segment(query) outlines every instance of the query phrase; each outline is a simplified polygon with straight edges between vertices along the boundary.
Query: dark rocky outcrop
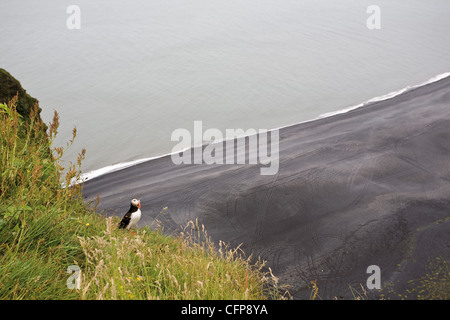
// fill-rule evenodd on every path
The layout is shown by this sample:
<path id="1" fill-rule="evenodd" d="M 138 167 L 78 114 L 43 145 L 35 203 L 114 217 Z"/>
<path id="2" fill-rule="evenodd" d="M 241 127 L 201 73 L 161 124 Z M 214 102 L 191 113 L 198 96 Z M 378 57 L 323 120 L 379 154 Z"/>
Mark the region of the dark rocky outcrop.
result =
<path id="1" fill-rule="evenodd" d="M 30 96 L 22 87 L 19 81 L 13 77 L 10 73 L 0 67 L 0 103 L 8 103 L 16 94 L 18 95 L 17 108 L 18 113 L 23 116 L 24 119 L 28 119 L 31 110 L 33 106 L 37 103 L 39 103 L 38 100 Z M 39 115 L 42 108 L 38 108 Z"/>

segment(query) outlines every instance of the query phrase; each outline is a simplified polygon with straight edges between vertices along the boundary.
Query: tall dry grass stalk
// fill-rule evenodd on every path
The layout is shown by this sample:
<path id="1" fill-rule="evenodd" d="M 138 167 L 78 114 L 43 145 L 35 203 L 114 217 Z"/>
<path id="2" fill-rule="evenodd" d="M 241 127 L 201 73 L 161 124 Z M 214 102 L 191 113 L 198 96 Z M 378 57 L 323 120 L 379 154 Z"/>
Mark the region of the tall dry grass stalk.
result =
<path id="1" fill-rule="evenodd" d="M 52 150 L 52 140 L 57 131 L 59 120 L 56 112 L 53 123 L 49 127 L 50 136 L 46 134 L 46 127 L 39 116 L 39 105 L 35 104 L 26 120 L 17 113 L 16 106 L 18 100 L 17 96 L 6 104 L 0 104 L 0 145 L 2 152 L 0 168 L 0 298 L 31 299 L 38 297 L 75 297 L 75 292 L 68 292 L 64 284 L 56 279 L 65 278 L 65 271 L 69 262 L 79 258 L 83 251 L 75 244 L 77 227 L 72 224 L 74 217 L 87 213 L 85 205 L 73 196 L 79 195 L 79 190 L 72 188 L 61 188 L 60 182 L 61 174 L 57 165 L 62 153 Z"/>
<path id="2" fill-rule="evenodd" d="M 177 238 L 167 237 L 157 230 L 142 229 L 134 236 L 116 229 L 117 220 L 111 217 L 106 219 L 105 232 L 100 236 L 78 238 L 86 258 L 87 271 L 82 276 L 81 299 L 264 299 L 268 297 L 268 287 L 272 288 L 271 294 L 274 298 L 276 279 L 272 274 L 262 272 L 263 263 L 252 264 L 249 259 L 243 258 L 243 254 L 239 248 L 231 249 L 222 242 L 217 251 L 203 226 L 198 225 L 198 221 L 189 222 Z M 277 298 L 282 297 L 278 293 Z"/>

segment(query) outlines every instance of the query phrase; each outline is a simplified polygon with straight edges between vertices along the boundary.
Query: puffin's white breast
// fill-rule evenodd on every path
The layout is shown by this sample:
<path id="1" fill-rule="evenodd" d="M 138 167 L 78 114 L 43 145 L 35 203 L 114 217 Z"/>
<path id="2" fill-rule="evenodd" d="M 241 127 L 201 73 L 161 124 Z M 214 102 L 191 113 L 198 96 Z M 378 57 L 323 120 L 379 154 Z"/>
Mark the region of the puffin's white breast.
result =
<path id="1" fill-rule="evenodd" d="M 128 230 L 133 226 L 136 225 L 139 220 L 140 220 L 141 216 L 141 211 L 139 208 L 137 211 L 132 213 L 130 219 L 130 221 L 127 227 L 127 231 Z"/>

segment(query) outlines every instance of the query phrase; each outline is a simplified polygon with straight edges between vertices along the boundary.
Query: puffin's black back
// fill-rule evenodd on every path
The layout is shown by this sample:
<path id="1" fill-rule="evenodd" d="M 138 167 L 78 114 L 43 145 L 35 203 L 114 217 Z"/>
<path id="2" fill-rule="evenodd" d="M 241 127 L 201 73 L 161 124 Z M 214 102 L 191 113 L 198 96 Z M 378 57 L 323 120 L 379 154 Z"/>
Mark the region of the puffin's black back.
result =
<path id="1" fill-rule="evenodd" d="M 125 215 L 120 222 L 118 227 L 121 228 L 125 228 L 127 227 L 129 223 L 131 218 L 131 214 L 137 211 L 138 209 L 138 207 L 136 207 L 131 204 L 130 207 L 130 208 L 126 214 Z"/>

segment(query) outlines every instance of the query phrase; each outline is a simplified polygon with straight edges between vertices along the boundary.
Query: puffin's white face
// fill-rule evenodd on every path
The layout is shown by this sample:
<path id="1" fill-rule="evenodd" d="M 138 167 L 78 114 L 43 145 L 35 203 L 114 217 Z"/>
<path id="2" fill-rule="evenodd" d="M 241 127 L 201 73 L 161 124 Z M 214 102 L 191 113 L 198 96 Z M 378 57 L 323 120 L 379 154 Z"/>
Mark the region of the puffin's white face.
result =
<path id="1" fill-rule="evenodd" d="M 136 199 L 133 199 L 131 202 L 132 205 L 136 207 L 141 208 L 141 205 L 140 200 Z"/>

